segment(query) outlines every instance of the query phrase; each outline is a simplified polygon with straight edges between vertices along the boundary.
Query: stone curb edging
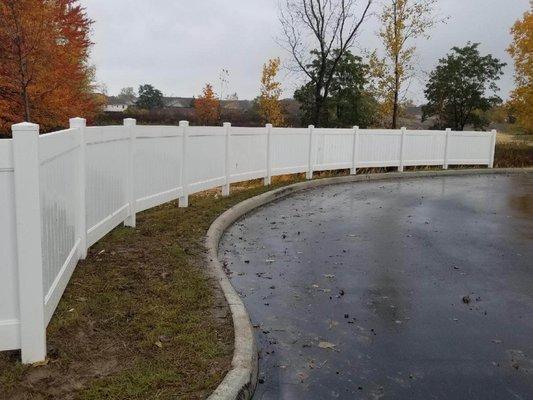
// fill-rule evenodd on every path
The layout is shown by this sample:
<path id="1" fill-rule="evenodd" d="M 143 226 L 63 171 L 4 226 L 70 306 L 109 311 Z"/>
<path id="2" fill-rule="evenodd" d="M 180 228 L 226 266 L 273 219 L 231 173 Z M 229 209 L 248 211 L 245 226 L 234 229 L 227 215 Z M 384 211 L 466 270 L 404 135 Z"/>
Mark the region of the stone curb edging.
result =
<path id="1" fill-rule="evenodd" d="M 379 173 L 372 174 L 335 177 L 311 180 L 294 184 L 267 192 L 240 202 L 220 215 L 211 225 L 206 236 L 206 244 L 209 270 L 217 280 L 229 305 L 232 316 L 234 328 L 234 352 L 231 369 L 226 375 L 221 383 L 208 398 L 208 400 L 247 400 L 252 398 L 257 383 L 258 369 L 258 354 L 253 327 L 246 309 L 242 300 L 231 284 L 218 257 L 218 249 L 220 240 L 226 229 L 239 219 L 253 210 L 266 204 L 298 192 L 322 186 L 354 182 L 373 181 L 406 178 L 499 174 L 533 173 L 533 167 L 527 168 L 479 169 Z"/>

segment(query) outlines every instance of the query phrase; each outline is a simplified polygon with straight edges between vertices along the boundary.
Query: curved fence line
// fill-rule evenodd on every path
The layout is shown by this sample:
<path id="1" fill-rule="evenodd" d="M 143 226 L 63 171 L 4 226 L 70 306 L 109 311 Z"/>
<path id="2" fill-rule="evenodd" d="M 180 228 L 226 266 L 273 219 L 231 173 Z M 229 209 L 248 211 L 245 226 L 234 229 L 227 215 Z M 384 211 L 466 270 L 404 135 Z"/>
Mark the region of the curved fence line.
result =
<path id="1" fill-rule="evenodd" d="M 183 120 L 179 126 L 137 126 L 134 119 L 126 119 L 123 126 L 87 127 L 83 118 L 72 118 L 69 129 L 39 136 L 39 125 L 25 123 L 13 125 L 13 139 L 0 140 L 0 312 L 0 350 L 22 349 L 22 362 L 42 361 L 46 356 L 46 328 L 79 259 L 85 258 L 89 247 L 121 223 L 134 228 L 136 213 L 176 199 L 181 207 L 187 207 L 189 194 L 222 186 L 223 195 L 228 195 L 231 183 L 261 178 L 269 185 L 273 176 L 305 172 L 309 180 L 315 171 L 347 169 L 354 175 L 360 167 L 396 167 L 401 171 L 408 166 L 433 165 L 447 167 L 453 164 L 473 164 L 493 166 L 496 132 L 469 132 L 389 130 L 297 128 L 279 128 L 268 125 L 262 128 L 232 127 L 228 122 L 219 127 L 193 127 Z"/>

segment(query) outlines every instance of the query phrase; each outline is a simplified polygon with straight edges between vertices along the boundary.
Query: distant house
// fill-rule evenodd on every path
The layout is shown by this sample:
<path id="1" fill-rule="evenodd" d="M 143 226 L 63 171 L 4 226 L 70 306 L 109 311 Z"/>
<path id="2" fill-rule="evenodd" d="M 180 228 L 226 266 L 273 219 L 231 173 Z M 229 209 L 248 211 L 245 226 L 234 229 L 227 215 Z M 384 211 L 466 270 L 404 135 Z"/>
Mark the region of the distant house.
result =
<path id="1" fill-rule="evenodd" d="M 172 108 L 180 108 L 184 109 L 193 108 L 193 106 L 194 98 L 178 97 L 164 97 L 163 100 L 165 107 Z"/>
<path id="2" fill-rule="evenodd" d="M 135 102 L 133 101 L 126 101 L 116 96 L 108 96 L 107 99 L 107 104 L 104 108 L 105 113 L 106 112 L 125 112 L 128 108 L 129 107 L 135 104 Z"/>

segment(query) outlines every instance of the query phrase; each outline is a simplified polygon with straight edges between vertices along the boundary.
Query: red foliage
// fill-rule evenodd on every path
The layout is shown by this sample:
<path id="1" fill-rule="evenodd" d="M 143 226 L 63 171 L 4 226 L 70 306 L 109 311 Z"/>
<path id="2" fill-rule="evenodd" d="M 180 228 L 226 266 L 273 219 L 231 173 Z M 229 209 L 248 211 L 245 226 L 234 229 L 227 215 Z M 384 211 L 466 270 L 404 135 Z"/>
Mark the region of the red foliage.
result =
<path id="1" fill-rule="evenodd" d="M 90 118 L 94 116 L 102 100 L 93 94 L 93 69 L 87 64 L 91 43 L 89 36 L 92 21 L 88 17 L 84 8 L 79 5 L 77 0 L 3 0 L 0 4 L 0 130 L 8 130 L 11 124 L 26 120 L 40 124 L 43 130 L 66 126 L 69 117 L 78 116 Z"/>

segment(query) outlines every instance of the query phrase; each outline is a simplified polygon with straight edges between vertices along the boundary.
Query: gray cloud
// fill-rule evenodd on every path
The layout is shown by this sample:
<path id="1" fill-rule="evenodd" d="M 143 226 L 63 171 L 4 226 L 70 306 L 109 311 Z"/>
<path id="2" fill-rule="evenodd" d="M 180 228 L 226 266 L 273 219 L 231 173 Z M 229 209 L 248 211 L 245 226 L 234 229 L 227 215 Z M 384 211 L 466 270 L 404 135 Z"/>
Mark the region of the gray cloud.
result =
<path id="1" fill-rule="evenodd" d="M 190 96 L 199 94 L 204 84 L 211 81 L 218 90 L 218 77 L 222 67 L 230 70 L 229 91 L 238 93 L 240 98 L 252 98 L 257 95 L 262 64 L 269 58 L 277 56 L 288 60 L 288 56 L 276 43 L 275 38 L 280 34 L 276 0 L 198 0 L 194 1 L 174 0 L 81 0 L 94 21 L 92 62 L 96 65 L 98 80 L 107 85 L 110 93 L 117 93 L 122 87 L 150 83 L 162 90 L 167 95 Z M 419 78 L 411 84 L 408 95 L 417 102 L 423 101 L 423 81 L 428 73 L 453 45 L 464 45 L 467 41 L 480 42 L 482 51 L 493 54 L 509 64 L 500 85 L 502 97 L 506 97 L 513 84 L 511 61 L 505 51 L 511 40 L 509 29 L 529 6 L 529 0 L 440 0 L 438 14 L 450 16 L 449 22 L 434 29 L 430 40 L 420 40 L 418 44 L 418 60 Z M 371 17 L 358 37 L 357 49 L 372 49 L 379 46 L 375 33 L 378 29 L 377 19 Z M 291 75 L 285 75 L 284 80 L 286 98 L 291 96 L 298 79 Z"/>

